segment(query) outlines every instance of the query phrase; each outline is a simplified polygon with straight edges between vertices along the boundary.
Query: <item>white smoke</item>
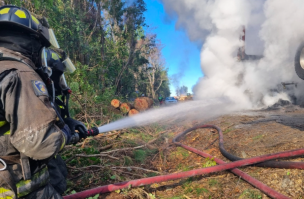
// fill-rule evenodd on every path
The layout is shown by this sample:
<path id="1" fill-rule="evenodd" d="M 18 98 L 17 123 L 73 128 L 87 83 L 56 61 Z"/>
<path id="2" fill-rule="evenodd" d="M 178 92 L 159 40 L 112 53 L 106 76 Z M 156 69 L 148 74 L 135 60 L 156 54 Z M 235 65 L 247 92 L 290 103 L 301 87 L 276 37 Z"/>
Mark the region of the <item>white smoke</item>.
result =
<path id="1" fill-rule="evenodd" d="M 220 115 L 242 110 L 271 105 L 281 99 L 289 100 L 292 89 L 288 91 L 279 88 L 282 82 L 302 82 L 297 76 L 293 64 L 294 56 L 298 46 L 304 37 L 304 0 L 178 0 L 162 0 L 167 12 L 178 16 L 177 28 L 185 28 L 191 40 L 203 43 L 201 54 L 201 67 L 205 75 L 194 88 L 196 100 L 178 104 L 177 106 L 156 109 L 114 122 L 99 128 L 100 132 L 104 132 L 124 128 L 171 120 L 181 123 L 188 120 L 207 120 Z M 246 48 L 247 54 L 253 53 L 257 55 L 263 55 L 263 58 L 257 61 L 247 61 L 241 62 L 237 61 L 237 50 L 244 44 L 239 39 L 243 25 L 246 29 Z M 293 91 L 299 97 L 302 89 L 299 83 L 298 88 Z"/>
<path id="2" fill-rule="evenodd" d="M 304 37 L 303 12 L 304 4 L 304 0 L 293 0 L 291 1 L 281 0 L 176 0 L 162 0 L 167 12 L 178 15 L 177 28 L 185 28 L 191 40 L 198 40 L 204 43 L 201 52 L 201 67 L 205 75 L 195 87 L 195 95 L 196 99 L 201 99 L 221 97 L 227 97 L 233 101 L 247 108 L 258 107 L 262 105 L 271 105 L 280 98 L 285 99 L 289 99 L 289 95 L 285 91 L 279 92 L 270 92 L 274 89 L 277 89 L 281 82 L 302 82 L 296 75 L 293 64 L 294 57 L 297 47 Z M 238 62 L 236 56 L 238 48 L 244 44 L 238 39 L 244 25 L 246 29 L 246 54 L 252 53 L 265 56 L 260 60 L 253 62 Z"/>

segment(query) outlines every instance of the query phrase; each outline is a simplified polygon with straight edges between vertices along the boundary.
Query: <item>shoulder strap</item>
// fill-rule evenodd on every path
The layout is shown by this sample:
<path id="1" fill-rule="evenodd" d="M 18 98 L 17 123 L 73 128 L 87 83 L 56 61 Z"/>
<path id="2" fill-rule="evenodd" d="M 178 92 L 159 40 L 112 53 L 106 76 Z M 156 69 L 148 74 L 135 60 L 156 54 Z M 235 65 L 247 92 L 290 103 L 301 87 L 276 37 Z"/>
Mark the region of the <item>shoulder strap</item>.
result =
<path id="1" fill-rule="evenodd" d="M 16 61 L 24 64 L 31 68 L 32 68 L 30 65 L 23 61 L 23 60 L 11 57 L 3 57 L 3 53 L 0 53 L 0 61 Z"/>

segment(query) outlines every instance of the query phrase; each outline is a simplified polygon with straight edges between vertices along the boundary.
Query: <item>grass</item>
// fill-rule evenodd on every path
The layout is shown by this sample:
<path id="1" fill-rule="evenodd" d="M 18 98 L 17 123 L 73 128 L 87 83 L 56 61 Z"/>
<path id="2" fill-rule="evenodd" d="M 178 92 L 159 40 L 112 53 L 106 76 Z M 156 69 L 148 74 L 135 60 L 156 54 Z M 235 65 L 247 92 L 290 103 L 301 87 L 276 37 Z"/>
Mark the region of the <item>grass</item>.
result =
<path id="1" fill-rule="evenodd" d="M 243 191 L 239 198 L 243 198 L 258 199 L 262 199 L 262 195 L 258 191 L 250 189 L 246 189 L 248 190 Z"/>
<path id="2" fill-rule="evenodd" d="M 133 153 L 135 161 L 139 162 L 140 163 L 144 163 L 146 159 L 147 155 L 148 156 L 146 151 L 142 149 L 138 149 L 138 150 L 133 151 Z"/>
<path id="3" fill-rule="evenodd" d="M 150 135 L 145 133 L 140 132 L 142 133 L 140 133 L 141 138 L 144 142 L 148 142 L 154 138 Z"/>
<path id="4" fill-rule="evenodd" d="M 210 179 L 208 182 L 209 186 L 212 186 L 210 187 L 215 186 L 219 183 L 218 182 L 216 179 Z"/>
<path id="5" fill-rule="evenodd" d="M 256 136 L 251 139 L 256 140 L 263 138 L 263 135 L 259 135 L 257 136 Z"/>
<path id="6" fill-rule="evenodd" d="M 189 157 L 190 154 L 189 153 L 187 150 L 181 147 L 177 147 L 176 149 L 177 150 L 171 153 L 171 158 L 174 159 L 177 157 L 182 157 L 183 159 Z"/>
<path id="7" fill-rule="evenodd" d="M 127 166 L 129 166 L 133 164 L 133 162 L 132 158 L 128 156 L 124 156 L 124 164 Z"/>
<path id="8" fill-rule="evenodd" d="M 133 155 L 136 162 L 141 163 L 141 164 L 145 162 L 146 158 L 150 155 L 155 154 L 157 152 L 157 148 L 156 150 L 144 149 L 138 149 L 134 151 L 133 150 Z"/>
<path id="9" fill-rule="evenodd" d="M 184 164 L 180 163 L 176 166 L 176 168 L 177 170 L 188 171 L 190 170 L 190 167 Z"/>
<path id="10" fill-rule="evenodd" d="M 222 133 L 226 134 L 232 131 L 232 128 L 229 128 L 227 129 Z"/>
<path id="11" fill-rule="evenodd" d="M 192 183 L 194 179 L 195 178 L 191 177 L 187 179 L 182 185 L 185 194 L 189 194 L 189 193 L 197 195 L 198 196 L 203 194 L 201 193 L 208 193 L 209 191 L 208 189 L 201 187 L 195 186 L 194 187 Z"/>
<path id="12" fill-rule="evenodd" d="M 195 187 L 195 192 L 197 196 L 201 195 L 203 192 L 208 193 L 209 191 L 209 190 L 205 188 L 201 188 L 197 187 L 196 189 Z"/>

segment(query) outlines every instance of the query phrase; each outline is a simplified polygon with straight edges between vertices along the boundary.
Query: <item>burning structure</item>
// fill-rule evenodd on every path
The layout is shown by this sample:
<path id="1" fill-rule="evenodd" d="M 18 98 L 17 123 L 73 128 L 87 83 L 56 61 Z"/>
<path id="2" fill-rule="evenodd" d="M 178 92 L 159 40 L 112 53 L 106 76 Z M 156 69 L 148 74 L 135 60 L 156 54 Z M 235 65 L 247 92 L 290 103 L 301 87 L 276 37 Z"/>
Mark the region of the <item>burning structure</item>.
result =
<path id="1" fill-rule="evenodd" d="M 294 82 L 281 82 L 281 84 L 279 84 L 274 88 L 270 89 L 269 92 L 273 96 L 279 93 L 284 92 L 288 94 L 288 96 L 293 104 L 302 104 L 302 100 L 297 100 L 294 93 L 295 93 L 295 89 L 297 88 L 298 83 Z M 246 31 L 245 26 L 242 26 L 242 31 L 239 38 L 242 43 L 242 46 L 238 49 L 237 56 L 237 60 L 241 62 L 245 62 L 250 61 L 252 62 L 261 60 L 263 57 L 263 55 L 252 55 L 246 54 L 245 45 L 246 47 Z M 298 53 L 298 58 L 295 58 L 299 60 L 298 64 L 298 68 L 296 65 L 296 71 L 300 78 L 304 79 L 304 51 L 302 50 L 304 47 L 304 43 L 300 46 L 302 46 L 301 50 Z M 241 84 L 244 78 L 242 72 L 238 77 L 238 84 Z M 250 96 L 252 93 L 248 90 L 246 90 L 245 93 Z M 303 78 L 299 76 L 302 74 Z"/>
<path id="2" fill-rule="evenodd" d="M 261 55 L 250 55 L 246 54 L 245 50 L 245 46 L 246 30 L 244 26 L 242 28 L 242 34 L 240 36 L 240 40 L 243 44 L 242 47 L 241 47 L 238 49 L 237 58 L 239 61 L 254 60 L 259 60 L 264 57 Z"/>

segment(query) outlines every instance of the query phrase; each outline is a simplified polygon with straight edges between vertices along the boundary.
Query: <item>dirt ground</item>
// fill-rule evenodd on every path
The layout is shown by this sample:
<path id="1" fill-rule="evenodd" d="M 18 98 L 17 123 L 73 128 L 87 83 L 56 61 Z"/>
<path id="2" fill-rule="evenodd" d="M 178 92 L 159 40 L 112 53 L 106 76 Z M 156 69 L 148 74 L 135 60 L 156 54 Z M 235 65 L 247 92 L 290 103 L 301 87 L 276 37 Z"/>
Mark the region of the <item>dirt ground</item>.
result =
<path id="1" fill-rule="evenodd" d="M 200 122 L 198 121 L 187 125 L 165 126 L 152 126 L 132 129 L 90 139 L 79 145 L 66 149 L 62 156 L 68 162 L 69 172 L 69 188 L 66 194 L 73 193 L 107 184 L 146 177 L 180 172 L 214 165 L 214 161 L 200 156 L 172 144 L 172 139 L 175 135 Z M 220 117 L 208 123 L 216 125 L 223 130 L 225 147 L 227 151 L 242 158 L 247 158 L 272 153 L 302 148 L 304 144 L 304 109 L 297 106 L 290 105 L 280 108 L 238 113 Z M 268 197 L 237 176 L 227 171 L 217 173 L 161 183 L 138 188 L 133 188 L 100 195 L 95 197 L 111 199 L 140 198 L 179 199 L 200 198 L 242 198 L 263 199 Z M 304 198 L 303 179 L 304 171 L 293 169 L 278 169 L 249 166 L 240 169 L 275 190 L 291 198 Z M 228 162 L 221 154 L 218 148 L 218 134 L 212 129 L 199 129 L 187 135 L 182 143 L 206 152 L 216 157 Z M 110 152 L 103 156 L 95 159 L 80 157 L 73 157 L 77 154 L 101 154 L 105 152 Z M 290 161 L 304 161 L 302 157 L 287 160 Z M 93 168 L 89 165 L 99 165 Z M 135 169 L 135 167 L 144 169 L 144 170 Z"/>

